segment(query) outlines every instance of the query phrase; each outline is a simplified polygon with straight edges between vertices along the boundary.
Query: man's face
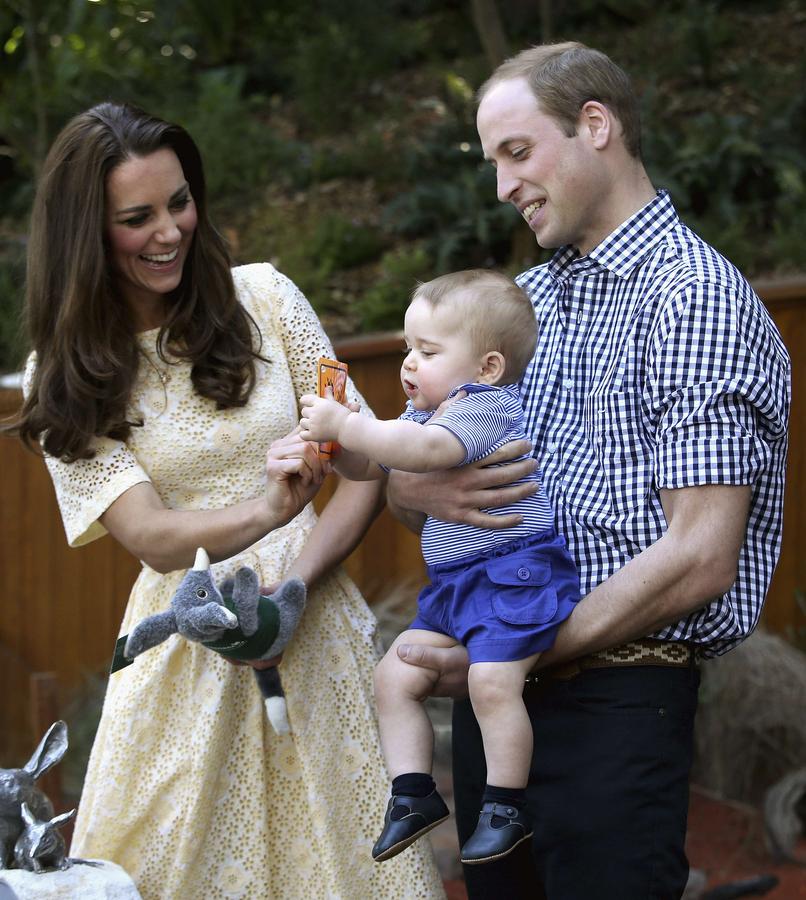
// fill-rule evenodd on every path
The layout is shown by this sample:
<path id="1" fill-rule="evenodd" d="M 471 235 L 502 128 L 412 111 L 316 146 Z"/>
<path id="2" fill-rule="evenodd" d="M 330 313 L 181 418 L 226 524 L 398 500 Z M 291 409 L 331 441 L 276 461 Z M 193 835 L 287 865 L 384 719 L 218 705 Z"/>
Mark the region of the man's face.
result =
<path id="1" fill-rule="evenodd" d="M 585 255 L 610 231 L 602 231 L 600 211 L 606 176 L 584 126 L 578 127 L 575 135 L 568 138 L 555 120 L 543 112 L 524 78 L 501 81 L 490 89 L 480 104 L 477 117 L 477 127 L 485 157 L 496 168 L 498 200 L 513 203 L 528 224 L 542 248 L 555 248 L 568 244 L 574 245 Z"/>

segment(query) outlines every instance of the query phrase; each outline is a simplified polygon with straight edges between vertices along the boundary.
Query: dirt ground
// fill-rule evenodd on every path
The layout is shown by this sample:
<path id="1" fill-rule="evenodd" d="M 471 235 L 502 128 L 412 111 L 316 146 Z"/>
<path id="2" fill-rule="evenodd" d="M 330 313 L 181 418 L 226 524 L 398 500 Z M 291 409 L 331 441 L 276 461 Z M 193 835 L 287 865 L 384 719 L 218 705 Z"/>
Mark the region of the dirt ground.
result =
<path id="1" fill-rule="evenodd" d="M 761 819 L 757 811 L 744 805 L 726 803 L 693 786 L 691 793 L 687 851 L 692 868 L 700 871 L 706 878 L 705 890 L 762 875 L 771 875 L 778 878 L 779 884 L 764 895 L 771 900 L 806 900 L 806 867 L 790 863 L 776 864 L 765 850 Z M 448 900 L 467 900 L 467 894 L 460 876 L 453 866 L 450 857 L 456 842 L 451 835 L 452 819 L 435 829 L 433 841 L 439 864 L 446 878 L 445 885 Z M 806 860 L 806 839 L 802 839 L 796 850 L 797 857 Z"/>
<path id="2" fill-rule="evenodd" d="M 772 900 L 806 900 L 806 867 L 791 863 L 775 863 L 765 848 L 762 821 L 758 811 L 750 807 L 720 801 L 695 786 L 691 790 L 687 851 L 692 868 L 701 870 L 707 877 L 707 889 L 761 875 L 773 875 L 779 879 L 779 884 L 763 896 Z M 802 839 L 794 851 L 798 858 L 806 861 L 806 839 Z"/>

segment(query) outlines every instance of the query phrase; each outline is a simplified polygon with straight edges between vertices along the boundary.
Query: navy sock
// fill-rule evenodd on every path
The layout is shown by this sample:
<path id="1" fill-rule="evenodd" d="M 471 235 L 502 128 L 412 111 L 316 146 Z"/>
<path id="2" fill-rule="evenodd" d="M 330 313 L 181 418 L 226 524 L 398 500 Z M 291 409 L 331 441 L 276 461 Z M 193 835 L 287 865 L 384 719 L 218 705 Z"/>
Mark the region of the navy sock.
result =
<path id="1" fill-rule="evenodd" d="M 482 799 L 482 803 L 490 802 L 513 807 L 520 810 L 524 807 L 526 800 L 526 788 L 509 788 L 486 784 Z M 491 821 L 492 827 L 499 827 L 505 825 L 507 820 L 497 815 L 493 815 Z"/>
<path id="2" fill-rule="evenodd" d="M 402 774 L 393 779 L 392 786 L 392 795 L 398 795 L 420 797 L 426 797 L 435 789 L 435 783 L 431 774 L 414 772 Z"/>
<path id="3" fill-rule="evenodd" d="M 427 773 L 403 773 L 392 780 L 392 794 L 406 796 L 422 798 L 427 797 L 435 788 L 435 783 L 431 775 Z M 402 807 L 394 807 L 390 815 L 391 821 L 396 821 L 408 814 L 407 808 Z"/>
<path id="4" fill-rule="evenodd" d="M 494 802 L 499 804 L 512 806 L 518 809 L 522 809 L 526 801 L 526 788 L 509 788 L 486 784 L 483 795 L 482 803 L 490 802 Z"/>

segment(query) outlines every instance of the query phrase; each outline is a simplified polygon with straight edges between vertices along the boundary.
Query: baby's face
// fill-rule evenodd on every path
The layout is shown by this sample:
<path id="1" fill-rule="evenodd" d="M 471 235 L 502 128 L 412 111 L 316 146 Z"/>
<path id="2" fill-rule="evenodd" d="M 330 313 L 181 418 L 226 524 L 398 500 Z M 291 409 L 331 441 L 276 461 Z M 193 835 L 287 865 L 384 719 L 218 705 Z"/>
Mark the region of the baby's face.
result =
<path id="1" fill-rule="evenodd" d="M 401 381 L 405 392 L 416 410 L 433 410 L 447 397 L 451 390 L 461 384 L 476 382 L 482 370 L 482 356 L 475 351 L 466 326 L 462 321 L 460 305 L 452 303 L 435 308 L 425 300 L 415 296 L 405 315 L 404 329 L 407 351 L 401 370 Z"/>

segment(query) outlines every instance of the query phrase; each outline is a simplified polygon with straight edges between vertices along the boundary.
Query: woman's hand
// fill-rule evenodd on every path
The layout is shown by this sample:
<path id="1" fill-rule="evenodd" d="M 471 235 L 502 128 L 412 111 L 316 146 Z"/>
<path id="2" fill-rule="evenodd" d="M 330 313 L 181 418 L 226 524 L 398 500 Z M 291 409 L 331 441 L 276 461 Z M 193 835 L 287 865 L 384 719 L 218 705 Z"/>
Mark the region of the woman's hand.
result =
<path id="1" fill-rule="evenodd" d="M 331 469 L 330 463 L 319 458 L 316 444 L 303 440 L 298 426 L 290 433 L 272 443 L 266 457 L 266 500 L 270 511 L 277 521 L 277 527 L 286 523 L 296 516 L 313 498 Z"/>
<path id="2" fill-rule="evenodd" d="M 248 666 L 259 671 L 278 666 L 282 662 L 283 654 L 278 655 L 269 659 L 239 660 L 223 657 L 230 663 L 237 666 Z M 258 592 L 263 596 L 269 596 L 275 592 L 279 586 L 281 582 L 277 581 L 268 585 L 261 585 Z"/>
<path id="3" fill-rule="evenodd" d="M 516 514 L 494 516 L 480 510 L 509 505 L 536 492 L 538 488 L 536 481 L 514 484 L 535 470 L 537 465 L 533 457 L 509 463 L 530 451 L 531 446 L 527 440 L 509 442 L 494 453 L 475 463 L 438 472 L 410 474 L 395 470 L 390 473 L 387 496 L 393 513 L 397 510 L 415 510 L 441 520 L 487 528 L 500 529 L 520 524 L 522 517 Z"/>

